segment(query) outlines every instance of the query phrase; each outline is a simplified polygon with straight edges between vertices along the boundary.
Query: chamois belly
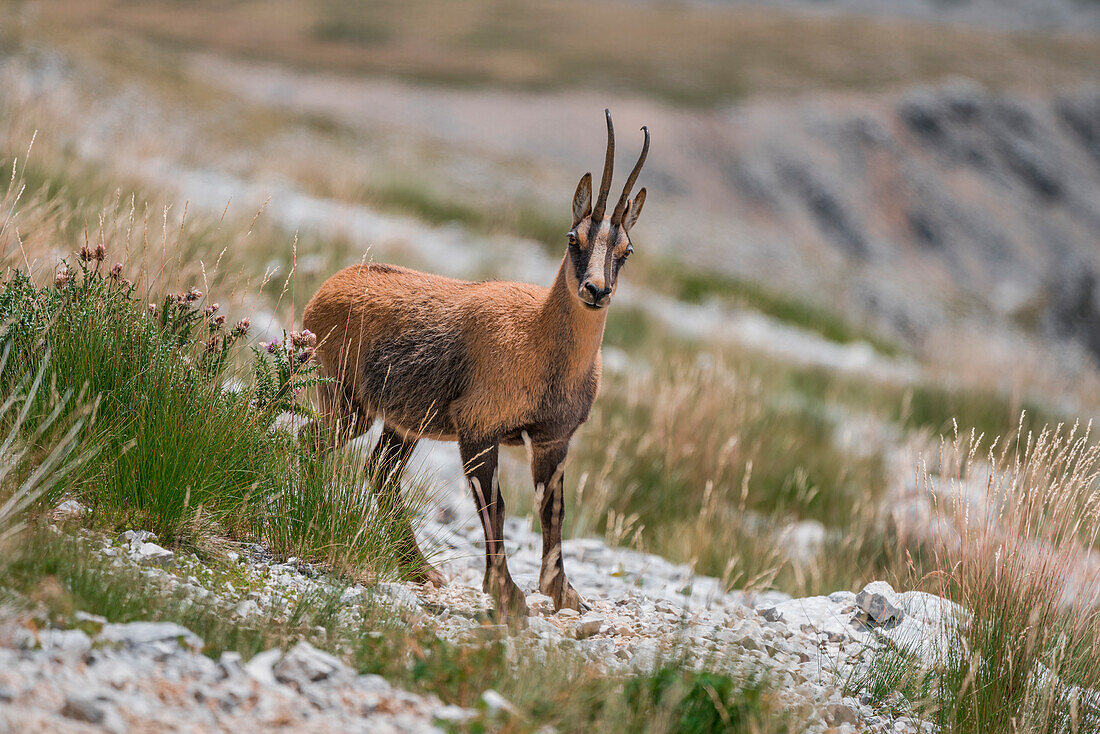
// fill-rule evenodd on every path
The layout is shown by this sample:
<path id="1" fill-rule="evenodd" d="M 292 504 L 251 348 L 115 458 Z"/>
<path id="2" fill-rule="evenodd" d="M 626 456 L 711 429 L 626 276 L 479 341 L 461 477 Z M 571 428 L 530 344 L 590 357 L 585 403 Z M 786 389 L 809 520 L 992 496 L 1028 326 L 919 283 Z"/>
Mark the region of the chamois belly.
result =
<path id="1" fill-rule="evenodd" d="M 405 432 L 436 439 L 454 439 L 458 433 L 452 415 L 452 405 L 468 390 L 471 370 L 467 346 L 458 331 L 425 327 L 377 340 L 360 359 L 359 396 L 368 412 Z"/>

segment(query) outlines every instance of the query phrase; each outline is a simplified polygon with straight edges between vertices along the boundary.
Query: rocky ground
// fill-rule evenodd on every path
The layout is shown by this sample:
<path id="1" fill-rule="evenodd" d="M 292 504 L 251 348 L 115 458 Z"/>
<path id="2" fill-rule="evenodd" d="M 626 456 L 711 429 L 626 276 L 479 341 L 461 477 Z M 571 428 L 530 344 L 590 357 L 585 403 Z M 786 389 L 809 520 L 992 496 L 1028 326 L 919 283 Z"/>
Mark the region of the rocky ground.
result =
<path id="1" fill-rule="evenodd" d="M 572 582 L 592 606 L 589 612 L 554 611 L 551 600 L 537 592 L 541 537 L 528 518 L 508 517 L 506 535 L 511 574 L 528 595 L 529 618 L 524 629 L 510 631 L 491 622 L 489 597 L 480 590 L 484 562 L 482 532 L 464 486 L 458 456 L 451 445 L 423 441 L 412 461 L 417 482 L 429 478 L 436 493 L 420 530 L 421 540 L 450 582 L 442 588 L 396 583 L 348 587 L 298 559 L 275 559 L 261 546 L 224 545 L 216 564 L 161 547 L 152 534 L 137 529 L 112 538 L 84 531 L 90 549 L 122 568 L 139 568 L 149 584 L 214 604 L 239 621 L 285 617 L 307 595 L 339 595 L 339 618 L 352 625 L 362 621 L 364 609 L 389 609 L 402 624 L 429 629 L 450 642 L 470 645 L 502 634 L 510 651 L 568 648 L 609 673 L 650 670 L 665 658 L 750 675 L 763 672 L 806 731 L 932 732 L 934 727 L 846 694 L 865 675 L 871 658 L 882 649 L 900 650 L 934 669 L 949 649 L 951 628 L 967 621 L 967 611 L 944 598 L 918 591 L 896 591 L 883 581 L 870 583 L 858 594 L 848 591 L 797 599 L 780 592 L 725 591 L 717 579 L 695 575 L 690 567 L 594 538 L 575 538 L 564 542 L 565 565 Z M 229 652 L 216 661 L 202 654 L 203 641 L 187 629 L 168 623 L 117 624 L 77 611 L 71 629 L 41 628 L 41 619 L 0 615 L 0 728 L 61 731 L 230 730 L 257 723 L 311 731 L 426 731 L 487 711 L 508 717 L 510 704 L 493 690 L 483 692 L 481 712 L 468 711 L 402 690 L 373 675 L 357 675 L 337 658 L 302 641 L 288 651 L 270 649 L 245 662 Z M 791 528 L 791 546 L 815 554 L 822 529 L 807 523 Z M 84 508 L 70 500 L 57 509 L 58 520 L 79 516 Z M 905 494 L 886 501 L 904 502 Z"/>
<path id="2" fill-rule="evenodd" d="M 506 524 L 510 568 L 518 584 L 530 593 L 527 627 L 507 637 L 510 647 L 571 647 L 610 673 L 651 669 L 659 660 L 673 657 L 747 673 L 766 671 L 787 709 L 805 722 L 806 731 L 930 732 L 929 725 L 889 715 L 844 692 L 880 645 L 899 647 L 935 664 L 949 626 L 965 618 L 965 611 L 950 602 L 922 592 L 898 593 L 881 581 L 868 585 L 859 595 L 846 591 L 797 600 L 778 592 L 725 592 L 716 579 L 694 575 L 689 567 L 588 537 L 564 542 L 566 569 L 593 609 L 583 615 L 568 609 L 555 613 L 550 599 L 536 592 L 541 537 L 525 518 L 509 518 Z M 5 623 L 0 634 L 0 723 L 9 728 L 127 731 L 166 727 L 224 731 L 257 722 L 313 730 L 418 731 L 471 714 L 395 688 L 376 676 L 358 676 L 336 658 L 303 642 L 287 652 L 271 649 L 244 663 L 233 653 L 214 661 L 201 654 L 202 640 L 179 625 L 160 623 L 111 624 L 101 618 L 78 614 L 76 628 L 38 630 L 22 616 Z M 450 582 L 444 588 L 387 582 L 373 587 L 353 586 L 342 591 L 339 613 L 354 623 L 366 603 L 391 607 L 410 624 L 423 625 L 458 644 L 506 632 L 489 621 L 490 598 L 481 591 L 483 540 L 448 446 L 426 442 L 417 460 L 441 490 L 421 533 Z M 172 553 L 146 531 L 128 531 L 115 539 L 89 534 L 91 547 L 121 567 L 140 566 L 149 583 L 211 601 L 243 621 L 252 615 L 281 615 L 303 596 L 338 588 L 335 582 L 296 558 L 277 563 L 260 545 L 225 551 L 224 563 L 239 573 L 232 583 L 193 555 Z M 507 711 L 508 703 L 489 690 L 482 696 L 485 707 Z M 60 514 L 80 514 L 80 506 L 69 501 L 59 508 Z"/>
<path id="3" fill-rule="evenodd" d="M 917 650 L 963 612 L 950 602 L 919 592 L 899 594 L 880 581 L 860 592 L 793 600 L 781 594 L 722 593 L 713 579 L 692 576 L 686 568 L 646 554 L 610 548 L 595 538 L 567 541 L 566 558 L 575 585 L 586 590 L 592 610 L 582 615 L 568 609 L 555 613 L 548 598 L 533 592 L 527 600 L 533 615 L 508 643 L 515 646 L 573 646 L 609 672 L 651 668 L 660 657 L 683 653 L 698 663 L 768 673 L 788 709 L 807 720 L 807 731 L 927 731 L 929 727 L 908 719 L 883 717 L 867 704 L 843 694 L 843 688 L 877 644 L 894 644 Z M 336 658 L 302 641 L 285 653 L 273 648 L 245 662 L 229 652 L 216 661 L 201 654 L 202 639 L 173 623 L 110 624 L 103 618 L 77 613 L 74 628 L 37 630 L 19 616 L 0 627 L 0 722 L 9 729 L 139 731 L 165 727 L 183 730 L 227 730 L 260 724 L 314 731 L 426 731 L 438 724 L 462 719 L 470 713 L 393 687 L 376 675 L 357 675 Z M 227 561 L 240 567 L 244 582 L 213 585 L 214 574 L 194 556 L 177 555 L 157 545 L 150 533 L 130 531 L 116 539 L 93 537 L 93 542 L 119 565 L 141 565 L 149 582 L 216 601 L 239 618 L 287 609 L 303 595 L 331 588 L 332 581 L 295 559 L 275 564 L 260 546 L 228 554 Z M 367 589 L 356 585 L 343 592 L 341 613 L 354 620 L 365 601 L 389 606 L 455 642 L 484 637 L 489 599 L 478 589 L 481 559 L 471 556 L 448 561 L 451 583 L 443 588 L 390 583 Z M 514 573 L 522 587 L 531 589 L 538 536 L 515 518 L 509 522 Z M 475 546 L 475 534 L 458 522 L 450 527 L 452 542 Z M 482 696 L 485 707 L 506 710 L 509 704 L 489 690 Z"/>

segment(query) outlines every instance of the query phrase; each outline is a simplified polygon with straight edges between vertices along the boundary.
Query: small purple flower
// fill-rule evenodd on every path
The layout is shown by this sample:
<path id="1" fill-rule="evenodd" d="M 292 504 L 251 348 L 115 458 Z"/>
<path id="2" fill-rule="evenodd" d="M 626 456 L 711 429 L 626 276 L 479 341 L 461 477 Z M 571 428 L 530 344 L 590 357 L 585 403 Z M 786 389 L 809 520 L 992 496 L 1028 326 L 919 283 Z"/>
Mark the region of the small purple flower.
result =
<path id="1" fill-rule="evenodd" d="M 279 339 L 274 339 L 266 345 L 266 349 L 269 354 L 274 354 L 279 346 Z"/>
<path id="2" fill-rule="evenodd" d="M 111 270 L 110 275 L 112 278 L 117 280 L 121 275 L 123 267 L 122 263 L 120 262 L 114 265 Z"/>

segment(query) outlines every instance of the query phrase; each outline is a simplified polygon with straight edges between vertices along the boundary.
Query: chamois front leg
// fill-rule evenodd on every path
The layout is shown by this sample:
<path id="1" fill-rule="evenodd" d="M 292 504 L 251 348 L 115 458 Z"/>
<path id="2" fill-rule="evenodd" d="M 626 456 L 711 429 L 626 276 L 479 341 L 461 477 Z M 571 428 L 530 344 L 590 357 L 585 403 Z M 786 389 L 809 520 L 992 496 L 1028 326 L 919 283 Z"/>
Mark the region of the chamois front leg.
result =
<path id="1" fill-rule="evenodd" d="M 590 608 L 569 583 L 564 571 L 561 540 L 562 525 L 564 520 L 564 466 L 568 449 L 568 439 L 554 444 L 537 444 L 532 447 L 532 472 L 540 514 L 542 534 L 542 561 L 539 582 L 541 592 L 553 599 L 556 609 L 569 608 L 582 612 Z"/>
<path id="2" fill-rule="evenodd" d="M 505 510 L 497 475 L 498 444 L 494 443 L 459 440 L 459 445 L 465 473 L 468 480 L 483 528 L 486 546 L 486 569 L 482 589 L 493 597 L 497 614 L 502 620 L 512 623 L 524 620 L 528 613 L 524 595 L 512 579 L 508 569 L 503 537 Z"/>

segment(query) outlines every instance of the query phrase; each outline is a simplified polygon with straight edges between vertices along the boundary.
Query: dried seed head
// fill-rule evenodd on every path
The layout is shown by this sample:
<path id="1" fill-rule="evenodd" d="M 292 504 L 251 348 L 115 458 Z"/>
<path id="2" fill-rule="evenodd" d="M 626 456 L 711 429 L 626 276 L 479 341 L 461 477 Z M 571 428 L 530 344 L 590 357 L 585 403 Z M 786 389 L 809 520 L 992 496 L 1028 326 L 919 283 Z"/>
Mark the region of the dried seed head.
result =
<path id="1" fill-rule="evenodd" d="M 81 261 L 86 263 L 90 261 L 94 258 L 93 250 L 86 245 L 81 247 L 79 255 Z"/>
<path id="2" fill-rule="evenodd" d="M 116 280 L 120 277 L 123 267 L 122 263 L 120 262 L 115 264 L 112 268 L 110 272 L 110 276 Z"/>
<path id="3" fill-rule="evenodd" d="M 203 293 L 199 290 L 191 286 L 186 295 L 186 299 L 188 302 L 192 302 L 196 301 L 202 297 Z"/>
<path id="4" fill-rule="evenodd" d="M 148 306 L 148 313 L 151 315 L 155 315 L 157 311 L 157 305 L 154 303 L 149 303 Z"/>
<path id="5" fill-rule="evenodd" d="M 60 288 L 64 287 L 72 278 L 72 273 L 66 266 L 62 265 L 55 274 L 55 279 L 54 283 L 55 287 Z"/>
<path id="6" fill-rule="evenodd" d="M 243 335 L 249 330 L 250 326 L 250 318 L 244 318 L 237 322 L 235 327 L 234 332 L 239 335 Z"/>
<path id="7" fill-rule="evenodd" d="M 106 253 L 106 249 L 103 243 L 100 243 L 96 245 L 94 253 L 94 259 L 98 262 L 102 261 L 105 257 Z"/>

